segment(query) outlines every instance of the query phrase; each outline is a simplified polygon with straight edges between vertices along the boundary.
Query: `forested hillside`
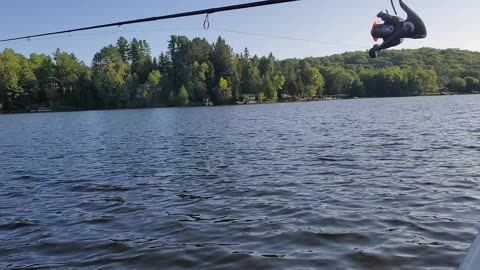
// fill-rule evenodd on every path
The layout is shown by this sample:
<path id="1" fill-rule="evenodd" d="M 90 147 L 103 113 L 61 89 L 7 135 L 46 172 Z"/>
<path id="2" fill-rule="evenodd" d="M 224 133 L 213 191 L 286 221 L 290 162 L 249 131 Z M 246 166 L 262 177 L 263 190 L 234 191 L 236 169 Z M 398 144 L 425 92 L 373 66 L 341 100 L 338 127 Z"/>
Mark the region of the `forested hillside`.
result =
<path id="1" fill-rule="evenodd" d="M 248 48 L 241 52 L 234 52 L 224 39 L 220 37 L 211 45 L 206 39 L 196 38 L 191 40 L 183 36 L 172 36 L 168 43 L 168 50 L 157 57 L 152 55 L 150 45 L 144 40 L 128 40 L 121 38 L 114 44 L 102 48 L 88 65 L 78 60 L 74 54 L 58 50 L 51 55 L 33 54 L 28 57 L 15 53 L 12 49 L 6 49 L 0 55 L 0 109 L 4 111 L 25 111 L 33 108 L 44 107 L 60 110 L 104 109 L 194 105 L 203 104 L 205 100 L 212 100 L 214 104 L 229 104 L 254 95 L 259 102 L 269 101 L 274 102 L 280 99 L 297 100 L 306 100 L 327 95 L 341 95 L 345 97 L 376 97 L 422 95 L 438 93 L 438 87 L 448 86 L 453 92 L 468 93 L 480 91 L 480 53 L 453 49 L 441 50 L 427 48 L 415 50 L 397 50 L 387 51 L 379 59 L 370 59 L 366 52 L 354 52 L 319 58 L 277 60 L 273 55 L 259 57 L 250 55 Z"/>
<path id="2" fill-rule="evenodd" d="M 448 86 L 453 92 L 464 93 L 480 91 L 480 53 L 455 49 L 441 50 L 429 48 L 424 48 L 416 50 L 392 50 L 383 52 L 381 58 L 373 59 L 363 52 L 355 52 L 319 58 L 311 58 L 307 59 L 313 66 L 319 69 L 326 78 L 325 89 L 327 93 L 334 94 L 343 93 L 364 96 L 376 97 L 393 96 L 423 95 L 430 93 L 436 93 L 439 86 Z M 359 88 L 351 88 L 351 81 L 361 81 Z"/>

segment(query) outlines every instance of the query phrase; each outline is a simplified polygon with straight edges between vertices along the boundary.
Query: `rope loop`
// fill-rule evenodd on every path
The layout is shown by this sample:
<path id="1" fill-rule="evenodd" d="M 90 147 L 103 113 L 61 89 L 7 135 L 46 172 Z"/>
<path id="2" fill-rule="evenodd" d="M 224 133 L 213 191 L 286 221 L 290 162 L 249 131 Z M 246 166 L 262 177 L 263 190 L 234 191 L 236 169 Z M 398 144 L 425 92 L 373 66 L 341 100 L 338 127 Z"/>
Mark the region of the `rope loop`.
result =
<path id="1" fill-rule="evenodd" d="M 210 28 L 209 13 L 207 13 L 203 24 L 203 28 L 206 30 L 208 30 Z"/>

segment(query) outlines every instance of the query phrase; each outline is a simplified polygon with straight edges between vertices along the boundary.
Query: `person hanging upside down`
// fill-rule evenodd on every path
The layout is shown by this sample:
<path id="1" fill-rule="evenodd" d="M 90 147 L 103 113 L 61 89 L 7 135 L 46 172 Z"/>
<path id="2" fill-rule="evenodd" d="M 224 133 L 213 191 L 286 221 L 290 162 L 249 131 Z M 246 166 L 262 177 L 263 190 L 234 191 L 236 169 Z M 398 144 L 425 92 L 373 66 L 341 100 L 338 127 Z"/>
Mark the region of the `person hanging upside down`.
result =
<path id="1" fill-rule="evenodd" d="M 406 20 L 398 16 L 394 16 L 382 11 L 376 16 L 385 23 L 375 23 L 371 31 L 372 36 L 376 42 L 379 38 L 383 38 L 383 43 L 379 45 L 377 43 L 369 52 L 370 58 L 376 58 L 382 50 L 397 46 L 403 42 L 404 38 L 417 39 L 424 39 L 427 35 L 426 27 L 422 19 L 410 8 L 405 4 L 403 0 L 399 0 L 401 7 L 408 15 Z"/>

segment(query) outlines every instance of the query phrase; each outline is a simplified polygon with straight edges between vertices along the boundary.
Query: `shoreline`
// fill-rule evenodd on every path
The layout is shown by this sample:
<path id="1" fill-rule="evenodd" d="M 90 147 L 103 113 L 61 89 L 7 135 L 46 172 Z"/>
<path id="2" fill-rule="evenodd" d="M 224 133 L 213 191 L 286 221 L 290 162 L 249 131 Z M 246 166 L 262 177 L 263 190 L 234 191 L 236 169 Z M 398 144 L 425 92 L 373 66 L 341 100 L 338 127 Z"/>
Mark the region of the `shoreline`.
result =
<path id="1" fill-rule="evenodd" d="M 157 109 L 166 108 L 184 108 L 207 107 L 216 107 L 235 106 L 258 105 L 265 105 L 287 103 L 294 103 L 317 102 L 322 102 L 350 100 L 377 99 L 402 98 L 427 97 L 438 97 L 459 96 L 480 95 L 476 93 L 453 93 L 452 95 L 432 94 L 428 95 L 414 96 L 390 97 L 355 97 L 345 98 L 323 99 L 297 100 L 285 100 L 274 102 L 261 102 L 240 104 L 232 103 L 234 104 L 211 105 L 212 106 L 198 105 L 172 106 L 164 106 L 129 108 L 95 109 L 57 110 L 51 109 L 47 111 L 33 111 L 29 110 L 23 111 L 4 111 L 0 112 L 0 115 L 23 114 L 46 114 L 53 113 L 76 112 L 101 111 L 131 110 Z"/>

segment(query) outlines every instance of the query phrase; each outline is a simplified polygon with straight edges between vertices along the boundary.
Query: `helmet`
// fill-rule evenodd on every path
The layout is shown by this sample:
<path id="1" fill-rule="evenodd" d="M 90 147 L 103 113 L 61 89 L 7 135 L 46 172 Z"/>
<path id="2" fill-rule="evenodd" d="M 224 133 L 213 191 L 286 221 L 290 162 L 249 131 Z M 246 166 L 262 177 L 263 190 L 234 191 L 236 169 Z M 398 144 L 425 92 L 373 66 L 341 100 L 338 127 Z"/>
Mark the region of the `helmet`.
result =
<path id="1" fill-rule="evenodd" d="M 381 24 L 377 22 L 375 22 L 371 30 L 371 34 L 374 39 L 374 41 L 378 41 L 379 38 L 385 38 L 393 34 L 395 26 L 391 24 Z"/>

